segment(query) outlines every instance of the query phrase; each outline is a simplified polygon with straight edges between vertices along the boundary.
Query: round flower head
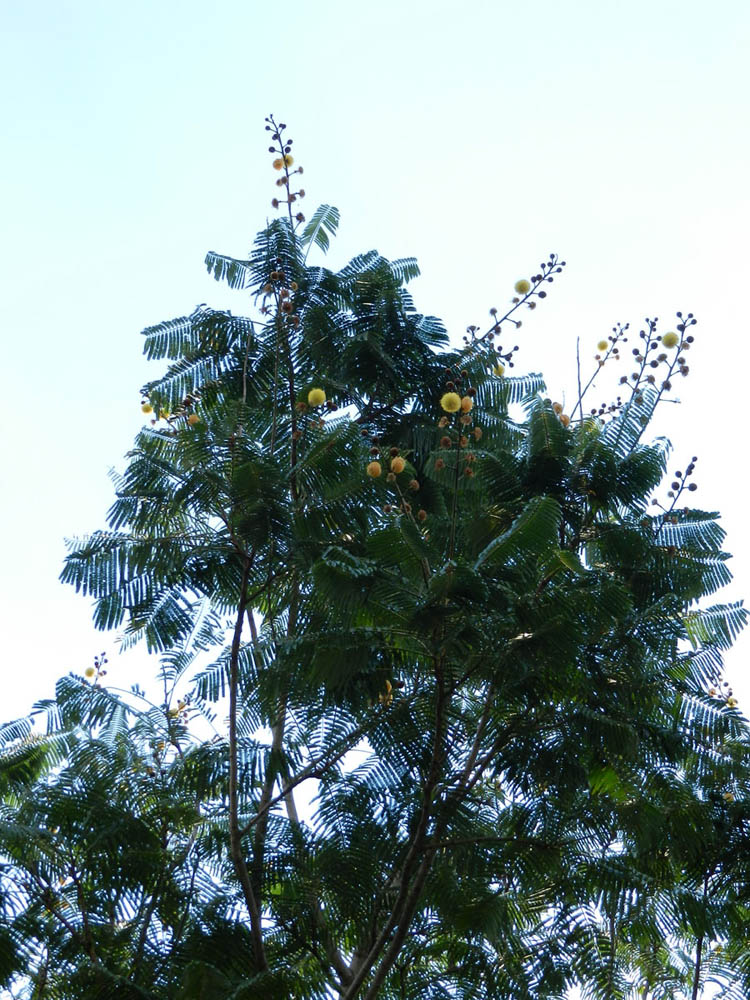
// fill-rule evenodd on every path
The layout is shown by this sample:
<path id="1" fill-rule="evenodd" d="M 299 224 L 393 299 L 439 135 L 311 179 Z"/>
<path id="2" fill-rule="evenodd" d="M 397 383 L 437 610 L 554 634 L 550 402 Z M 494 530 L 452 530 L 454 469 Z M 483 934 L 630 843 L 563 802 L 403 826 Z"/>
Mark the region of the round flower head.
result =
<path id="1" fill-rule="evenodd" d="M 148 403 L 146 402 L 141 405 L 141 409 L 144 414 L 148 414 L 153 411 L 153 407 Z"/>
<path id="2" fill-rule="evenodd" d="M 661 339 L 662 345 L 668 348 L 675 348 L 679 342 L 679 337 L 677 333 L 673 331 L 671 331 L 664 334 Z"/>
<path id="3" fill-rule="evenodd" d="M 200 417 L 196 413 L 192 413 L 187 417 L 187 422 L 190 426 L 194 426 L 200 422 Z"/>
<path id="4" fill-rule="evenodd" d="M 501 363 L 497 363 L 493 368 L 493 374 L 499 377 L 503 375 L 505 370 L 505 366 Z"/>
<path id="5" fill-rule="evenodd" d="M 443 410 L 450 413 L 455 413 L 461 409 L 461 397 L 455 392 L 447 392 L 440 398 L 440 404 Z"/>
<path id="6" fill-rule="evenodd" d="M 729 708 L 733 708 L 737 707 L 738 703 L 737 699 L 733 697 L 729 697 L 727 701 L 727 705 Z"/>
<path id="7" fill-rule="evenodd" d="M 273 168 L 277 170 L 281 170 L 284 165 L 284 158 L 278 158 L 273 160 Z"/>
<path id="8" fill-rule="evenodd" d="M 736 799 L 735 798 L 734 794 L 731 792 L 727 792 L 723 793 L 723 799 L 727 802 L 732 802 Z"/>
<path id="9" fill-rule="evenodd" d="M 515 283 L 514 288 L 515 292 L 520 295 L 524 295 L 528 293 L 531 287 L 530 282 L 526 279 L 520 279 Z"/>
<path id="10" fill-rule="evenodd" d="M 397 475 L 403 471 L 405 467 L 405 463 L 404 459 L 399 456 L 392 458 L 390 465 L 391 471 Z"/>
<path id="11" fill-rule="evenodd" d="M 601 352 L 608 350 L 609 345 L 608 341 L 604 340 L 600 340 L 597 344 L 597 349 Z"/>
<path id="12" fill-rule="evenodd" d="M 564 427 L 568 427 L 570 423 L 570 418 L 567 414 L 562 413 L 559 418 Z"/>
<path id="13" fill-rule="evenodd" d="M 85 678 L 90 679 L 94 677 L 96 672 L 95 667 L 89 666 L 84 672 Z"/>
<path id="14" fill-rule="evenodd" d="M 293 157 L 289 154 L 288 154 L 283 157 L 283 163 L 287 166 L 291 166 L 294 162 L 294 161 Z"/>
<path id="15" fill-rule="evenodd" d="M 464 413 L 468 413 L 473 407 L 473 399 L 467 395 L 462 398 L 460 402 L 461 409 Z"/>
<path id="16" fill-rule="evenodd" d="M 373 461 L 368 464 L 366 469 L 367 473 L 370 477 L 375 478 L 379 477 L 382 473 L 382 467 L 379 461 Z"/>
<path id="17" fill-rule="evenodd" d="M 320 388 L 312 388 L 308 394 L 308 405 L 315 407 L 323 405 L 326 401 L 326 395 L 324 390 Z"/>

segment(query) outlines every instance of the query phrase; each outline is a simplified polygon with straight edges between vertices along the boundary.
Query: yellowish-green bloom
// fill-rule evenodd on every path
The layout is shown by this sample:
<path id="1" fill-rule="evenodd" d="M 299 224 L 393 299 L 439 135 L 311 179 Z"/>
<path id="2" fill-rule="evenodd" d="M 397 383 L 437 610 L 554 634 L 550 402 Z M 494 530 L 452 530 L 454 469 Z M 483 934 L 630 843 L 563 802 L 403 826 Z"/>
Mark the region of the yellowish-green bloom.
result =
<path id="1" fill-rule="evenodd" d="M 530 290 L 531 286 L 530 282 L 526 279 L 520 279 L 515 283 L 514 288 L 515 292 L 520 295 L 526 295 Z"/>
<path id="2" fill-rule="evenodd" d="M 444 411 L 451 413 L 455 413 L 461 409 L 461 397 L 455 392 L 447 392 L 441 397 L 440 404 Z"/>
<path id="3" fill-rule="evenodd" d="M 679 342 L 679 337 L 677 333 L 673 331 L 671 331 L 664 334 L 661 339 L 662 345 L 667 348 L 675 348 Z"/>
<path id="4" fill-rule="evenodd" d="M 320 388 L 312 388 L 308 394 L 308 404 L 313 407 L 320 406 L 326 402 L 326 395 L 324 390 Z"/>

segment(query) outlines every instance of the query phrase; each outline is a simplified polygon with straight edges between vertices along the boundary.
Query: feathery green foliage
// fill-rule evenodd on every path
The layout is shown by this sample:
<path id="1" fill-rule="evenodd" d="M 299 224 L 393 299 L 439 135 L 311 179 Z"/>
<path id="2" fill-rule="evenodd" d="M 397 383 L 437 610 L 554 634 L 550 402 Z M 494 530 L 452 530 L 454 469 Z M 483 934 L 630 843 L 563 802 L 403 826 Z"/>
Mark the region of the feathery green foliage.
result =
<path id="1" fill-rule="evenodd" d="M 750 991 L 747 941 L 750 918 L 750 729 L 722 679 L 722 657 L 746 621 L 743 607 L 704 601 L 730 579 L 718 515 L 687 506 L 695 459 L 664 494 L 667 447 L 642 441 L 654 411 L 683 370 L 695 319 L 677 314 L 678 347 L 665 353 L 652 320 L 641 333 L 635 373 L 612 406 L 585 413 L 586 385 L 570 415 L 546 397 L 541 375 L 509 373 L 517 351 L 502 348 L 520 313 L 540 304 L 565 265 L 553 255 L 516 292 L 505 315 L 453 348 L 440 321 L 418 313 L 405 285 L 419 273 L 412 258 L 390 262 L 371 250 L 336 271 L 308 262 L 337 233 L 338 211 L 323 205 L 308 222 L 296 210 L 302 197 L 284 126 L 270 119 L 283 215 L 262 230 L 244 261 L 210 252 L 207 270 L 254 301 L 253 319 L 198 306 L 192 314 L 145 330 L 145 354 L 167 366 L 142 392 L 151 414 L 116 480 L 108 528 L 73 542 L 61 578 L 95 600 L 95 622 L 160 655 L 163 703 L 108 688 L 102 659 L 87 678 L 67 676 L 33 717 L 0 728 L 0 982 L 12 996 L 53 1000 L 251 998 L 430 1000 L 556 1000 L 577 985 L 590 1000 L 697 998 L 710 979 L 730 999 Z M 628 337 L 616 327 L 599 367 L 618 354 Z"/>

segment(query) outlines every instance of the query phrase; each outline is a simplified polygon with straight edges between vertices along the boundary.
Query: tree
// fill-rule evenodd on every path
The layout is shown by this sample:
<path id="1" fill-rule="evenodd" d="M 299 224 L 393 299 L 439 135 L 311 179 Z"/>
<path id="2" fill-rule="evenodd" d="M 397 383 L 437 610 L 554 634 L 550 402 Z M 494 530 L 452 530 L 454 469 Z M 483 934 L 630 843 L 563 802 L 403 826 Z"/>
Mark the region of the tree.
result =
<path id="1" fill-rule="evenodd" d="M 695 318 L 677 313 L 676 330 L 661 334 L 650 320 L 636 341 L 636 372 L 623 378 L 617 402 L 587 412 L 583 400 L 597 375 L 626 347 L 628 327 L 616 327 L 600 345 L 595 370 L 569 415 L 545 396 L 541 375 L 512 375 L 516 348 L 506 346 L 522 312 L 537 307 L 565 266 L 554 254 L 516 288 L 509 310 L 453 349 L 439 320 L 418 313 L 404 285 L 418 273 L 414 260 L 388 261 L 371 250 L 336 272 L 307 262 L 337 232 L 338 212 L 322 205 L 307 222 L 297 208 L 303 195 L 284 126 L 268 118 L 283 214 L 260 231 L 247 261 L 209 253 L 208 271 L 254 298 L 257 316 L 249 319 L 205 307 L 145 330 L 146 357 L 169 360 L 164 375 L 144 387 L 144 410 L 151 415 L 118 478 L 108 529 L 73 543 L 61 578 L 95 600 L 95 622 L 160 655 L 163 704 L 108 687 L 102 658 L 85 675 L 62 678 L 55 699 L 35 707 L 47 720 L 46 736 L 34 736 L 29 718 L 4 726 L 0 783 L 0 979 L 15 994 L 37 998 L 424 998 L 557 998 L 577 983 L 588 997 L 698 997 L 709 979 L 735 998 L 750 988 L 746 945 L 750 897 L 748 726 L 721 677 L 723 655 L 746 620 L 740 604 L 706 606 L 705 599 L 730 580 L 717 514 L 688 507 L 696 458 L 674 475 L 664 503 L 651 510 L 667 471 L 668 445 L 642 443 L 652 415 L 686 367 Z"/>

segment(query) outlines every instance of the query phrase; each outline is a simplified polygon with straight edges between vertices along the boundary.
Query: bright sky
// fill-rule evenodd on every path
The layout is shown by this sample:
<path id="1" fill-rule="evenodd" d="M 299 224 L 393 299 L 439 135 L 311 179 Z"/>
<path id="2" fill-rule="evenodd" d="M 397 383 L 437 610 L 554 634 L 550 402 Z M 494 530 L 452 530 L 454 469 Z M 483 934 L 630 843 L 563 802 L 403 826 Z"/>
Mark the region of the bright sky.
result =
<path id="1" fill-rule="evenodd" d="M 3 5 L 4 41 L 0 72 L 6 154 L 0 159 L 4 352 L 1 518 L 4 530 L 0 600 L 5 672 L 0 718 L 5 721 L 51 693 L 57 675 L 83 670 L 102 649 L 109 651 L 112 684 L 144 683 L 156 667 L 141 653 L 118 657 L 115 637 L 93 631 L 88 602 L 58 583 L 65 539 L 101 527 L 113 494 L 106 470 L 119 465 L 141 422 L 139 388 L 156 371 L 142 359 L 139 332 L 146 325 L 189 312 L 199 302 L 244 312 L 243 298 L 208 279 L 202 262 L 207 249 L 242 256 L 265 219 L 275 192 L 263 118 L 271 111 L 288 124 L 296 156 L 305 168 L 308 215 L 319 201 L 339 205 L 343 221 L 332 264 L 373 246 L 389 256 L 417 255 L 424 274 L 412 287 L 419 309 L 442 316 L 458 340 L 469 323 L 486 323 L 488 307 L 506 305 L 515 279 L 532 274 L 552 250 L 568 260 L 568 271 L 519 334 L 519 370 L 543 370 L 555 398 L 573 397 L 576 336 L 587 360 L 616 321 L 640 322 L 692 310 L 700 320 L 681 407 L 665 407 L 659 429 L 675 443 L 674 470 L 698 454 L 696 506 L 722 511 L 737 580 L 723 600 L 750 593 L 745 458 L 747 320 L 741 298 L 747 284 L 743 242 L 748 226 L 750 7 L 745 0 L 628 0 L 537 0 L 535 4 L 410 0 L 286 2 L 163 0 L 27 0 Z M 730 677 L 746 706 L 750 703 L 746 638 L 730 657 Z"/>

